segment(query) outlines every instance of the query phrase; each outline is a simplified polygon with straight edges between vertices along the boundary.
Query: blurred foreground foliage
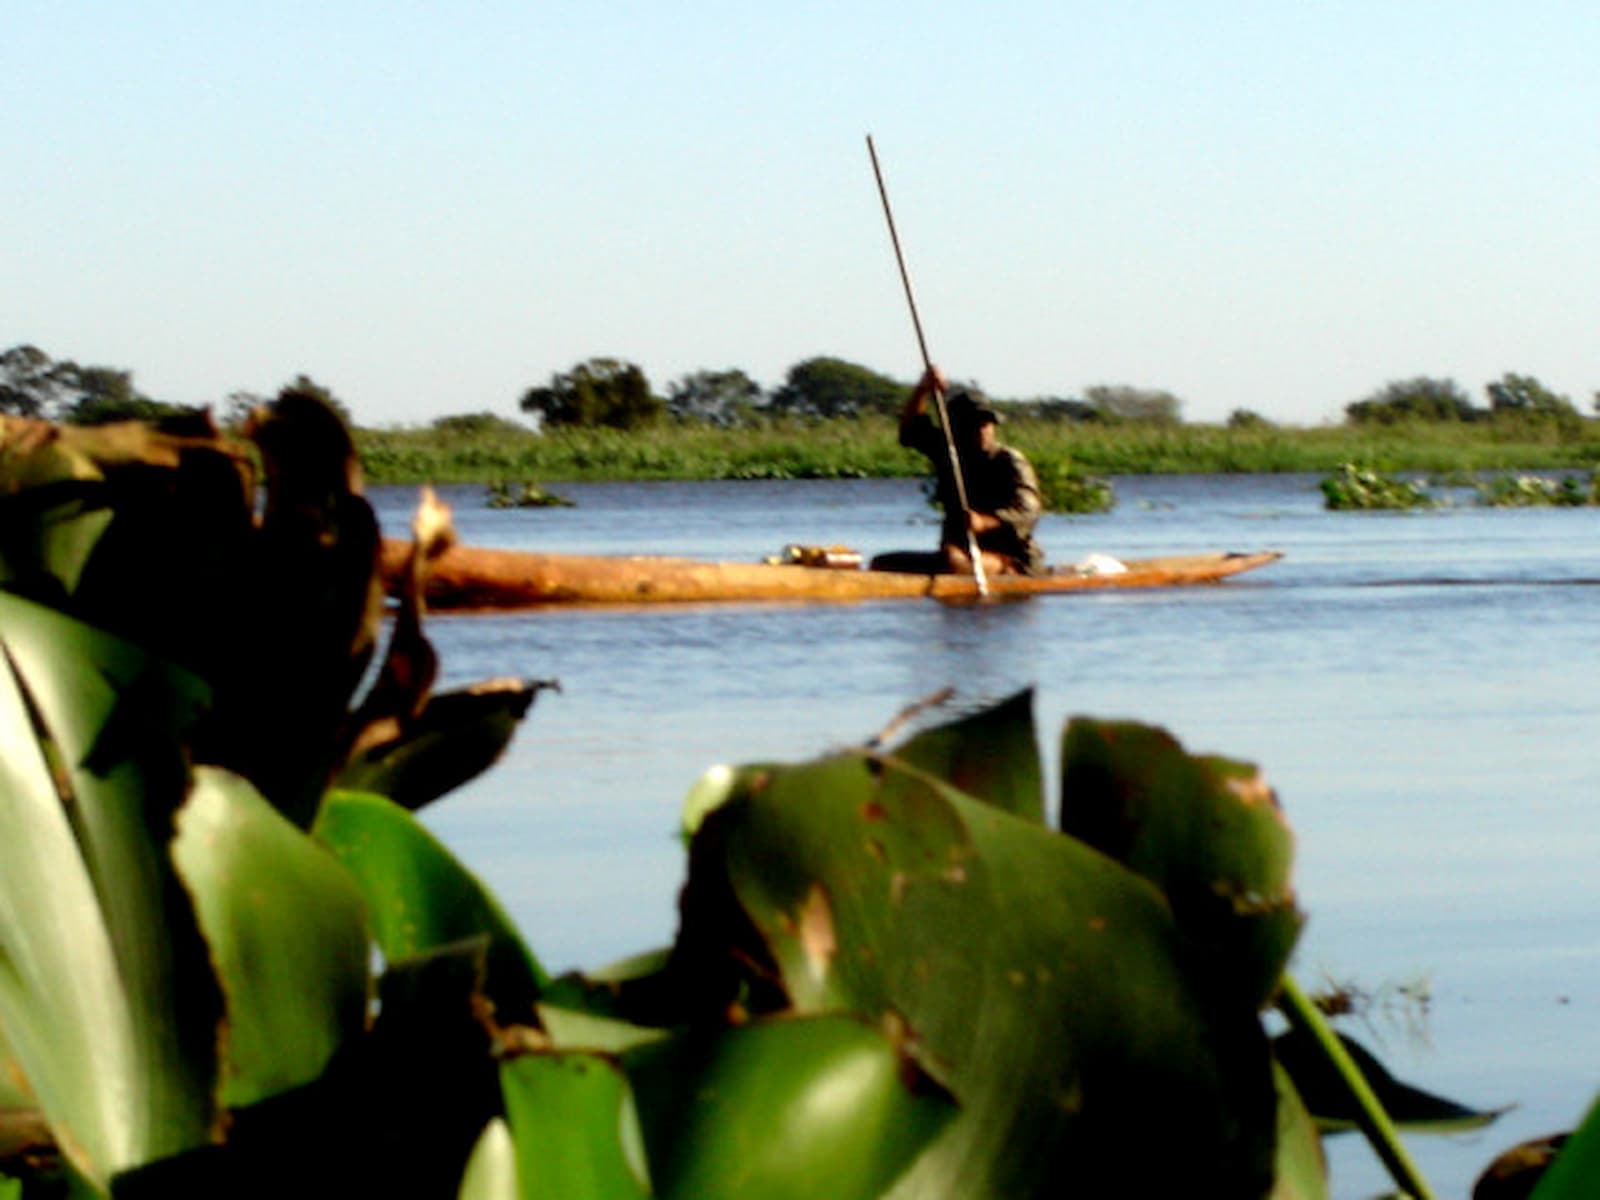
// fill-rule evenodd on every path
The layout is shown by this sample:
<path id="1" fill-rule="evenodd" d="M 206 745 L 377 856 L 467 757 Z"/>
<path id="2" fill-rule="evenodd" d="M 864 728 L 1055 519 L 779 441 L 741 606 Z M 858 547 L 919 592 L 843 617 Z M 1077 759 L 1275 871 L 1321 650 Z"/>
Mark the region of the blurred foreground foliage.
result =
<path id="1" fill-rule="evenodd" d="M 1404 1188 L 1423 1196 L 1391 1123 L 1462 1129 L 1494 1118 L 1396 1083 L 1333 1035 L 1284 972 L 1302 922 L 1292 884 L 1292 837 L 1272 790 L 1249 763 L 1195 754 L 1147 725 L 1074 718 L 1063 733 L 1059 787 L 1047 796 L 1029 693 L 811 762 L 713 768 L 685 803 L 688 870 L 675 944 L 611 968 L 552 978 L 494 897 L 412 814 L 493 763 L 545 683 L 511 678 L 440 694 L 420 598 L 429 560 L 451 540 L 447 514 L 424 502 L 405 570 L 380 580 L 378 532 L 343 424 L 317 395 L 290 390 L 245 423 L 251 454 L 194 420 L 71 430 L 0 417 L 0 989 L 0 1193 L 15 1196 L 164 1196 L 715 1197 L 1327 1196 L 1319 1133 L 1357 1124 L 1373 1138 Z M 1289 1015 L 1294 1041 L 1267 1036 L 1272 1005 Z"/>

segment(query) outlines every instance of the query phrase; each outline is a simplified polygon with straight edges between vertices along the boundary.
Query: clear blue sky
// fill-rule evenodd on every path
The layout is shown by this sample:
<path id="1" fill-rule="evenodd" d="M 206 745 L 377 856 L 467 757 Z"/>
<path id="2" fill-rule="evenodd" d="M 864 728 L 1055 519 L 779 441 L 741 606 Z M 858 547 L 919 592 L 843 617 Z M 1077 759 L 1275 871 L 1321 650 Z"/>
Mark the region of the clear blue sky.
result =
<path id="1" fill-rule="evenodd" d="M 1450 376 L 1474 394 L 1506 371 L 1533 374 L 1586 409 L 1600 384 L 1600 4 L 1572 2 L 1078 2 L 820 3 L 390 2 L 146 3 L 4 3 L 0 133 L 0 348 L 30 341 L 57 358 L 133 369 L 137 387 L 164 400 L 213 403 L 236 389 L 270 392 L 301 371 L 332 388 L 365 424 L 407 423 L 487 408 L 510 416 L 523 389 L 596 354 L 638 362 L 659 390 L 690 369 L 740 367 L 769 387 L 802 358 L 832 353 L 909 380 L 920 367 L 864 144 L 875 134 L 935 359 L 1002 397 L 1075 394 L 1097 382 L 1168 388 L 1191 420 L 1218 420 L 1239 407 L 1292 423 L 1320 423 L 1392 378 Z"/>

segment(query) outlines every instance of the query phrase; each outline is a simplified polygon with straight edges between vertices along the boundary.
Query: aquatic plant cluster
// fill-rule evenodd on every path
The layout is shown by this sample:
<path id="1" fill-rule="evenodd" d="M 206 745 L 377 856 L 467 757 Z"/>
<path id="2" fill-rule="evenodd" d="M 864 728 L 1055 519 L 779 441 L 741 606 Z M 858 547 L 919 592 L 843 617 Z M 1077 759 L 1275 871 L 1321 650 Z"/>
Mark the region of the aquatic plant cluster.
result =
<path id="1" fill-rule="evenodd" d="M 1600 504 L 1600 470 L 1591 470 L 1587 475 L 1559 474 L 1498 473 L 1486 478 L 1459 471 L 1436 480 L 1413 481 L 1351 463 L 1342 463 L 1336 472 L 1319 483 L 1329 510 L 1402 510 L 1437 507 L 1449 502 L 1429 489 L 1430 485 L 1453 492 L 1468 487 L 1481 507 L 1585 507 Z"/>
<path id="2" fill-rule="evenodd" d="M 571 507 L 574 503 L 569 499 L 550 492 L 534 481 L 524 481 L 516 483 L 506 480 L 495 480 L 487 487 L 485 503 L 489 508 L 530 508 Z"/>
<path id="3" fill-rule="evenodd" d="M 1394 510 L 1432 507 L 1436 502 L 1419 484 L 1344 462 L 1335 473 L 1320 483 L 1327 508 L 1337 510 Z"/>
<path id="4" fill-rule="evenodd" d="M 441 692 L 422 602 L 429 564 L 452 540 L 447 511 L 425 499 L 404 559 L 384 574 L 376 523 L 343 425 L 316 396 L 290 391 L 246 425 L 254 453 L 203 429 L 118 425 L 73 429 L 0 416 L 0 895 L 0 1195 L 54 1197 L 401 1195 L 466 1200 L 768 1200 L 1122 1195 L 1329 1196 L 1320 1135 L 1358 1127 L 1407 1194 L 1429 1197 L 1396 1129 L 1480 1129 L 1495 1118 L 1399 1083 L 1303 995 L 1286 969 L 1303 923 L 1293 883 L 1294 838 L 1277 796 L 1252 763 L 1189 752 L 1167 732 L 1140 722 L 1074 718 L 1060 735 L 1059 776 L 1047 787 L 1029 692 L 928 723 L 934 696 L 861 745 L 805 762 L 711 768 L 688 792 L 681 826 L 689 864 L 674 944 L 609 967 L 552 977 L 486 887 L 414 815 L 492 765 L 549 682 L 509 678 Z M 1538 1200 L 1576 1198 L 1600 1148 L 1600 1117 L 1539 1166 Z M 1272 1008 L 1290 1028 L 1269 1036 Z"/>
<path id="5" fill-rule="evenodd" d="M 1554 478 L 1540 475 L 1504 474 L 1476 484 L 1481 504 L 1492 507 L 1585 507 L 1600 504 L 1600 471 L 1590 473 L 1587 477 L 1569 474 Z"/>
<path id="6" fill-rule="evenodd" d="M 1045 511 L 1070 514 L 1092 514 L 1110 511 L 1115 506 L 1115 492 L 1112 483 L 1102 477 L 1086 474 L 1065 458 L 1052 457 L 1033 462 Z"/>

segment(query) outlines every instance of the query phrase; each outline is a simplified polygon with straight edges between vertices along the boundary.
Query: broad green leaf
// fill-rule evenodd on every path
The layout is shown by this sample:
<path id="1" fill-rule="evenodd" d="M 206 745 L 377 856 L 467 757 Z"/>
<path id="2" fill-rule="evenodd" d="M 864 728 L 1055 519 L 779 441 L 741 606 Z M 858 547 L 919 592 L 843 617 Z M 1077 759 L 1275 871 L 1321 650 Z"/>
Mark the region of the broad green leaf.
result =
<path id="1" fill-rule="evenodd" d="M 187 783 L 179 738 L 197 713 L 204 692 L 192 679 L 135 648 L 49 610 L 0 593 L 0 953 L 0 1019 L 13 1055 L 68 1156 L 84 1175 L 103 1185 L 115 1171 L 206 1142 L 212 1133 L 217 997 L 204 950 L 163 851 Z"/>
<path id="2" fill-rule="evenodd" d="M 1596 1180 L 1600 1178 L 1600 1101 L 1591 1108 L 1577 1131 L 1566 1139 L 1552 1164 L 1535 1188 L 1529 1200 L 1579 1200 L 1593 1195 Z"/>
<path id="3" fill-rule="evenodd" d="M 1476 1110 L 1398 1080 L 1372 1053 L 1351 1037 L 1338 1033 L 1337 1038 L 1396 1128 L 1416 1133 L 1460 1133 L 1482 1128 L 1497 1119 L 1505 1110 Z M 1302 1099 L 1324 1133 L 1355 1129 L 1358 1123 L 1350 1090 L 1309 1032 L 1296 1028 L 1275 1037 L 1272 1043 L 1275 1058 L 1291 1076 Z"/>
<path id="4" fill-rule="evenodd" d="M 0 585 L 46 603 L 73 593 L 88 560 L 110 521 L 110 491 L 95 461 L 73 445 L 75 432 L 39 422 L 0 418 Z"/>
<path id="5" fill-rule="evenodd" d="M 1274 1062 L 1274 1078 L 1277 1096 L 1277 1142 L 1274 1186 L 1269 1200 L 1328 1200 L 1327 1166 L 1316 1124 L 1300 1098 L 1291 1079 L 1281 1066 Z"/>
<path id="6" fill-rule="evenodd" d="M 1131 722 L 1102 722 L 1079 718 L 1070 721 L 1062 742 L 1061 829 L 1132 868 L 1155 883 L 1167 897 L 1180 928 L 1215 960 L 1217 983 L 1260 1007 L 1268 1003 L 1277 987 L 1302 924 L 1291 880 L 1293 837 L 1272 792 L 1253 765 L 1215 757 L 1191 756 L 1163 729 Z"/>
<path id="7" fill-rule="evenodd" d="M 947 724 L 921 732 L 891 751 L 896 758 L 947 782 L 969 796 L 1041 824 L 1045 819 L 1042 775 L 1033 712 L 1033 691 L 1027 688 L 1003 701 Z"/>
<path id="8" fill-rule="evenodd" d="M 625 1076 L 614 1058 L 584 1053 L 535 1053 L 514 1058 L 501 1067 L 500 1078 L 506 1113 L 516 1147 L 516 1169 L 523 1200 L 637 1200 L 651 1195 L 632 1093 Z"/>
<path id="9" fill-rule="evenodd" d="M 669 1036 L 665 1029 L 648 1027 L 582 1010 L 542 1003 L 536 1006 L 540 1025 L 556 1049 L 616 1054 Z"/>
<path id="10" fill-rule="evenodd" d="M 6 1039 L 4 1027 L 0 1024 L 0 1109 L 30 1109 L 35 1103 L 35 1099 L 27 1083 L 27 1079 L 10 1048 Z"/>
<path id="11" fill-rule="evenodd" d="M 1150 883 L 1082 844 L 960 794 L 888 758 L 856 753 L 746 776 L 739 795 L 709 817 L 694 842 L 677 962 L 706 980 L 708 1003 L 730 1003 L 741 980 L 755 1003 L 807 1012 L 851 1011 L 871 1020 L 904 1021 L 914 1051 L 954 1092 L 963 1111 L 951 1130 L 921 1159 L 897 1196 L 1001 1197 L 1116 1185 L 1127 1194 L 1151 1194 L 1181 1178 L 1190 1191 L 1242 1194 L 1271 1180 L 1272 1086 L 1265 1040 L 1253 1012 L 1245 1008 L 1212 1019 L 1208 994 L 1191 979 L 1171 912 Z"/>
<path id="12" fill-rule="evenodd" d="M 63 480 L 0 498 L 0 585 L 42 601 L 60 600 L 75 591 L 87 562 L 112 519 L 104 487 L 86 480 Z"/>
<path id="13" fill-rule="evenodd" d="M 377 943 L 390 963 L 484 934 L 489 940 L 485 993 L 494 1003 L 502 1023 L 531 1022 L 533 1005 L 548 979 L 497 900 L 415 817 L 387 798 L 359 793 L 333 792 L 324 799 L 313 833 L 352 872 L 365 897 Z"/>
<path id="14" fill-rule="evenodd" d="M 246 780 L 216 769 L 201 768 L 179 820 L 172 855 L 193 901 L 222 985 L 228 1016 L 223 1100 L 230 1107 L 247 1105 L 317 1078 L 337 1050 L 364 1030 L 369 996 L 369 945 L 362 896 L 349 872 L 327 850 L 277 812 Z"/>
<path id="15" fill-rule="evenodd" d="M 762 1200 L 868 1200 L 882 1194 L 947 1126 L 956 1113 L 949 1094 L 909 1060 L 891 1035 L 851 1017 L 777 1018 L 706 1033 L 691 1032 L 629 1052 L 623 1060 L 633 1087 L 656 1194 L 676 1200 L 719 1200 L 761 1196 Z"/>
<path id="16" fill-rule="evenodd" d="M 365 750 L 344 765 L 335 782 L 340 789 L 384 795 L 413 812 L 480 774 L 500 757 L 541 687 L 518 680 L 500 680 L 431 697 L 420 715 L 392 739 Z"/>
<path id="17" fill-rule="evenodd" d="M 496 1117 L 488 1123 L 474 1148 L 461 1182 L 457 1200 L 520 1200 L 516 1165 L 516 1148 L 508 1126 L 503 1118 Z"/>
<path id="18" fill-rule="evenodd" d="M 597 968 L 585 971 L 584 978 L 595 983 L 610 986 L 620 986 L 641 981 L 661 971 L 668 963 L 671 953 L 670 946 L 638 953 Z"/>

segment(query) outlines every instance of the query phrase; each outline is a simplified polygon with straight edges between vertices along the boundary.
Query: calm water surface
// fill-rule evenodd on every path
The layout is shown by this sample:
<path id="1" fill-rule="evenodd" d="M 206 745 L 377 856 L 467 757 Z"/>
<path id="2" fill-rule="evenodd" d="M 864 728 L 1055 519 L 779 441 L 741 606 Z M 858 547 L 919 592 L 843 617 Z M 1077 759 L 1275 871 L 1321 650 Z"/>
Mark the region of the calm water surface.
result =
<path id="1" fill-rule="evenodd" d="M 1478 1107 L 1519 1106 L 1475 1137 L 1411 1139 L 1413 1152 L 1442 1195 L 1460 1196 L 1498 1148 L 1576 1123 L 1600 1084 L 1600 695 L 1593 682 L 1600 651 L 1600 515 L 1588 510 L 1454 510 L 1424 514 L 1327 514 L 1313 476 L 1117 479 L 1118 509 L 1098 518 L 1046 517 L 1040 533 L 1050 558 L 1280 548 L 1284 562 L 1213 588 L 1067 595 L 962 609 L 919 600 L 830 607 L 733 605 L 664 610 L 561 611 L 432 620 L 448 683 L 502 674 L 560 678 L 563 692 L 542 697 L 502 766 L 428 813 L 429 823 L 495 888 L 549 968 L 592 966 L 672 940 L 683 858 L 673 830 L 687 786 L 711 763 L 804 758 L 868 738 L 907 704 L 949 684 L 972 704 L 1031 686 L 1047 761 L 1069 716 L 1131 717 L 1165 725 L 1191 749 L 1257 761 L 1275 787 L 1297 833 L 1300 902 L 1311 917 L 1294 968 L 1308 986 L 1328 977 L 1388 996 L 1400 985 L 1426 985 L 1426 1012 L 1394 999 L 1355 1029 L 1404 1078 Z M 937 529 L 913 481 L 836 483 L 564 485 L 575 509 L 489 511 L 478 488 L 446 489 L 464 539 L 482 545 L 753 560 L 793 542 L 849 544 L 866 552 L 932 546 Z M 1372 1196 L 1385 1182 L 1360 1143 L 1344 1137 L 1329 1144 L 1337 1196 Z M 385 529 L 402 532 L 415 491 L 375 489 Z"/>

